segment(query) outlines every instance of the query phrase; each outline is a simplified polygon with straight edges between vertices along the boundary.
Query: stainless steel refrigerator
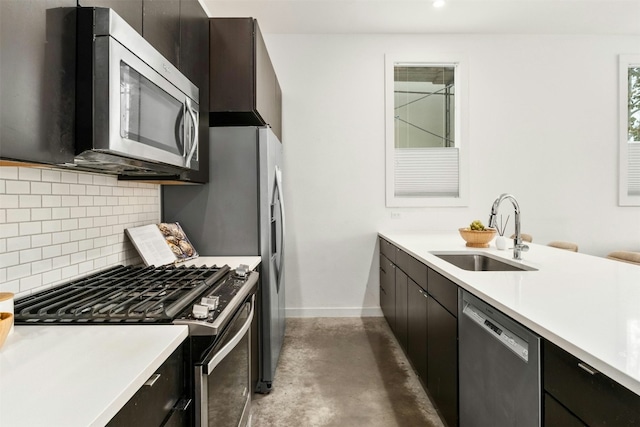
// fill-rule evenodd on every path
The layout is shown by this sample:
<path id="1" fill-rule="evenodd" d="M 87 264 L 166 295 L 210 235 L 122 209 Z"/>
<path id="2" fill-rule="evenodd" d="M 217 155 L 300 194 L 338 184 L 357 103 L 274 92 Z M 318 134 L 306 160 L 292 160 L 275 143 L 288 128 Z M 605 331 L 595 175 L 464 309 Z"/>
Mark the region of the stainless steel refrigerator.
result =
<path id="1" fill-rule="evenodd" d="M 242 255 L 261 256 L 258 327 L 260 331 L 258 339 L 258 374 L 256 384 L 256 391 L 267 394 L 271 389 L 285 331 L 284 226 L 284 211 L 282 189 L 282 144 L 269 127 L 211 127 L 210 132 L 210 180 L 208 184 L 192 186 L 162 186 L 163 221 L 179 222 L 199 254 L 203 256 L 237 256 Z"/>

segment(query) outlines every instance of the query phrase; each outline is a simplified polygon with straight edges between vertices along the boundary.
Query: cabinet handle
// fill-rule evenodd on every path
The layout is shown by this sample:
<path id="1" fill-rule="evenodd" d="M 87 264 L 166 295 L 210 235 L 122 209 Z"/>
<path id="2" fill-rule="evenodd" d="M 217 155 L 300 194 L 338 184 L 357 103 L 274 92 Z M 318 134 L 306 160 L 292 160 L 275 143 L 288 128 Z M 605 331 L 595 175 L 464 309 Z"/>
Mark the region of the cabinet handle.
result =
<path id="1" fill-rule="evenodd" d="M 578 362 L 578 367 L 579 367 L 591 375 L 594 375 L 599 373 L 600 372 L 590 366 L 582 362 Z"/>
<path id="2" fill-rule="evenodd" d="M 429 297 L 427 292 L 426 291 L 422 291 L 423 296 L 428 299 Z"/>
<path id="3" fill-rule="evenodd" d="M 152 387 L 158 380 L 161 376 L 162 375 L 158 373 L 154 373 L 144 384 L 144 386 L 147 386 Z"/>

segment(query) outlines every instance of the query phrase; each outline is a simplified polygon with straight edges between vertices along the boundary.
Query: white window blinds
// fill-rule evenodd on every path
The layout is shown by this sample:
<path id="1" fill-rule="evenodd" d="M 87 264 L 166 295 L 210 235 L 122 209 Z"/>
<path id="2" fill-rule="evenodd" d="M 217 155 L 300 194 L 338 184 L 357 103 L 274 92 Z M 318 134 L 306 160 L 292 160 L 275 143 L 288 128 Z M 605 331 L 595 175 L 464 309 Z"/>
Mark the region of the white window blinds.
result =
<path id="1" fill-rule="evenodd" d="M 395 185 L 394 192 L 396 197 L 459 197 L 459 150 L 455 148 L 440 148 L 395 148 Z"/>

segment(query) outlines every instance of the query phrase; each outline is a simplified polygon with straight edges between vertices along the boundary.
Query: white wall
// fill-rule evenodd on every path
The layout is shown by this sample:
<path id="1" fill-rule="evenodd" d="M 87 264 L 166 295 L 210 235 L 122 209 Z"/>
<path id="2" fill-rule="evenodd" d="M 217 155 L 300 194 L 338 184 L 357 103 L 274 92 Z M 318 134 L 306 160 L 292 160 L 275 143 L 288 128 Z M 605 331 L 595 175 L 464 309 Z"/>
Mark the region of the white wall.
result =
<path id="1" fill-rule="evenodd" d="M 12 292 L 20 296 L 36 291 L 119 264 L 128 265 L 138 264 L 142 262 L 136 250 L 125 235 L 126 228 L 160 222 L 160 185 L 121 181 L 113 176 L 43 168 L 0 166 L 0 292 Z"/>
<path id="2" fill-rule="evenodd" d="M 492 202 L 502 192 L 514 193 L 521 206 L 523 231 L 533 235 L 535 244 L 562 239 L 579 243 L 580 251 L 600 256 L 617 249 L 640 250 L 640 208 L 617 207 L 617 92 L 617 54 L 640 53 L 640 37 L 607 36 L 353 35 L 265 34 L 265 38 L 283 90 L 283 130 L 288 228 L 286 268 L 288 315 L 353 315 L 378 313 L 377 230 L 413 230 L 454 231 L 476 219 L 487 220 Z M 465 208 L 386 209 L 384 197 L 384 53 L 423 52 L 427 61 L 431 52 L 460 53 L 469 59 L 470 113 L 470 205 Z M 391 219 L 391 211 L 400 213 L 400 219 Z"/>

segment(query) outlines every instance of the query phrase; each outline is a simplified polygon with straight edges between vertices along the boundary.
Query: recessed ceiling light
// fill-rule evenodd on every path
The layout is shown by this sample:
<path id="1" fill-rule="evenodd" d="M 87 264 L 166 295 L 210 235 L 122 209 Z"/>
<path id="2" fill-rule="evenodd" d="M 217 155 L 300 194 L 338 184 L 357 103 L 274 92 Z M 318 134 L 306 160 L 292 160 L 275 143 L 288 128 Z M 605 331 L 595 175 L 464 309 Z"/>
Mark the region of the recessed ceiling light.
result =
<path id="1" fill-rule="evenodd" d="M 445 0 L 434 0 L 433 3 L 433 7 L 438 8 L 440 8 L 444 6 L 445 4 Z"/>

